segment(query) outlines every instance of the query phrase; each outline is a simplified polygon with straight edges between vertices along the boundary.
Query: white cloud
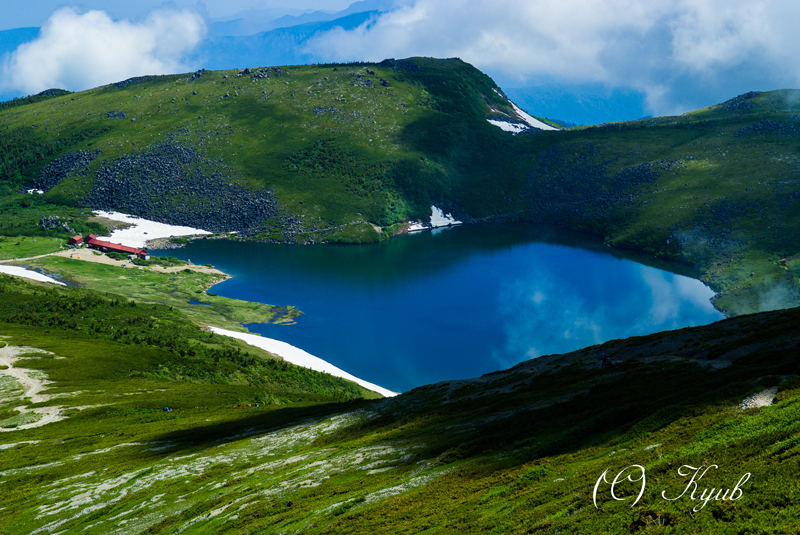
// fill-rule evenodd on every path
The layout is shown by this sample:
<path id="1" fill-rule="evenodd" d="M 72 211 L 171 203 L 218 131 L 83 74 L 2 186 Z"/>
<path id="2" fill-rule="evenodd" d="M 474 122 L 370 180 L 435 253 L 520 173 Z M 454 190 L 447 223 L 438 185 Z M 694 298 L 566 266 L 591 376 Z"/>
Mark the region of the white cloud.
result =
<path id="1" fill-rule="evenodd" d="M 678 328 L 687 324 L 684 315 L 687 306 L 695 310 L 703 310 L 713 315 L 714 309 L 710 300 L 715 293 L 700 281 L 683 276 L 651 269 L 640 265 L 639 272 L 645 284 L 649 288 L 652 298 L 648 321 L 653 324 L 662 326 L 666 328 Z"/>
<path id="2" fill-rule="evenodd" d="M 190 11 L 164 10 L 153 11 L 142 22 L 134 23 L 124 20 L 114 21 L 103 11 L 90 11 L 81 14 L 71 8 L 64 8 L 54 13 L 41 29 L 37 39 L 19 46 L 15 51 L 4 58 L 2 65 L 2 89 L 34 93 L 53 87 L 75 90 L 82 90 L 140 75 L 176 73 L 190 69 L 181 62 L 183 56 L 194 48 L 204 37 L 206 30 L 205 22 L 200 16 Z"/>
<path id="3" fill-rule="evenodd" d="M 373 60 L 414 56 L 459 57 L 496 77 L 515 83 L 536 85 L 539 80 L 555 80 L 562 83 L 601 83 L 638 89 L 645 92 L 652 112 L 684 111 L 698 100 L 714 98 L 732 91 L 794 85 L 800 85 L 800 64 L 795 55 L 800 46 L 800 32 L 795 31 L 800 15 L 800 3 L 772 0 L 445 0 L 408 0 L 405 4 L 350 31 L 335 29 L 312 40 L 307 51 L 328 61 Z"/>
<path id="4" fill-rule="evenodd" d="M 610 33 L 622 30 L 637 32 L 646 31 L 658 10 L 658 3 L 637 5 L 629 0 L 590 1 L 578 0 L 520 2 L 516 0 L 418 0 L 370 21 L 350 32 L 336 29 L 316 39 L 311 45 L 316 54 L 342 60 L 373 59 L 419 55 L 441 57 L 457 56 L 483 67 L 491 66 L 523 78 L 539 72 L 579 78 L 584 77 L 605 78 L 605 70 L 598 57 Z"/>

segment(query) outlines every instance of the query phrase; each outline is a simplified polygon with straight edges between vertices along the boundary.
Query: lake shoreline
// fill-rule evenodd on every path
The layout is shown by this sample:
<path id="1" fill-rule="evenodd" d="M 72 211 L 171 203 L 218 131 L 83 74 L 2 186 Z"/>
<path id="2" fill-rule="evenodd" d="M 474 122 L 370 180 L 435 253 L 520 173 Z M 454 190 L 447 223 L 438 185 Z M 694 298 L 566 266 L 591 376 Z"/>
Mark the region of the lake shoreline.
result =
<path id="1" fill-rule="evenodd" d="M 398 392 L 452 378 L 477 376 L 546 354 L 563 353 L 609 340 L 713 322 L 725 317 L 710 304 L 711 291 L 695 277 L 687 277 L 686 266 L 669 265 L 651 257 L 646 264 L 609 248 L 592 236 L 531 224 L 465 225 L 397 236 L 385 242 L 354 247 L 298 247 L 214 238 L 193 240 L 182 249 L 159 253 L 216 265 L 234 277 L 207 291 L 229 298 L 279 304 L 291 303 L 304 313 L 294 325 L 282 327 L 255 322 L 243 325 L 248 331 L 292 345 L 314 355 L 324 355 L 329 363 Z M 491 312 L 477 323 L 469 312 L 476 306 L 489 307 Z M 619 292 L 610 291 L 609 281 L 623 281 Z M 533 340 L 530 334 L 544 332 L 546 340 Z M 578 294 L 584 290 L 591 294 L 586 303 Z"/>

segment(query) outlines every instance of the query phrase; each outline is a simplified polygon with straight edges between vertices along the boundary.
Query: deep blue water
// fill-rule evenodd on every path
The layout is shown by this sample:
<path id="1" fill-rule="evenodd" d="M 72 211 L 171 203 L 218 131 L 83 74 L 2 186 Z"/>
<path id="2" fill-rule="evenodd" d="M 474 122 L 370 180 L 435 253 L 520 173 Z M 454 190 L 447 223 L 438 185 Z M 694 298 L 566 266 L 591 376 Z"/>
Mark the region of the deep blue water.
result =
<path id="1" fill-rule="evenodd" d="M 291 246 L 211 240 L 194 241 L 184 249 L 159 252 L 204 264 L 212 264 L 235 277 L 209 290 L 218 295 L 279 305 L 293 305 L 304 312 L 295 325 L 248 325 L 249 330 L 293 344 L 361 378 L 398 392 L 447 379 L 467 378 L 510 367 L 526 359 L 553 353 L 562 353 L 613 339 L 712 322 L 724 317 L 708 302 L 713 292 L 697 280 L 676 273 L 676 266 L 660 265 L 647 256 L 624 258 L 586 236 L 529 225 L 495 225 L 458 228 L 400 236 L 382 244 L 359 246 Z"/>

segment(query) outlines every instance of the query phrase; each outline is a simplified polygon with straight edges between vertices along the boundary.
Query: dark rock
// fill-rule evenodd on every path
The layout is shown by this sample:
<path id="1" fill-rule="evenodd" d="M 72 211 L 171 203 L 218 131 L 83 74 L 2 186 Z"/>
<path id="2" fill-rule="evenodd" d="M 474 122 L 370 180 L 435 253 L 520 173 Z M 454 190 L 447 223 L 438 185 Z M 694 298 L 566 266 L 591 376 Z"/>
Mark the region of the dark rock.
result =
<path id="1" fill-rule="evenodd" d="M 43 168 L 37 181 L 33 184 L 33 188 L 42 190 L 46 192 L 56 186 L 64 179 L 73 173 L 76 173 L 81 176 L 85 176 L 90 164 L 102 151 L 98 149 L 94 151 L 76 151 L 57 158 L 52 161 Z"/>
<path id="2" fill-rule="evenodd" d="M 287 72 L 282 69 L 278 67 L 268 67 L 264 68 L 261 68 L 251 72 L 251 78 L 255 80 L 258 79 L 265 79 L 274 77 L 278 78 L 282 76 L 287 75 Z"/>
<path id="3" fill-rule="evenodd" d="M 529 171 L 523 195 L 528 201 L 533 220 L 543 222 L 553 222 L 567 226 L 572 222 L 594 220 L 608 216 L 620 203 L 628 204 L 632 202 L 631 192 L 641 185 L 655 181 L 659 175 L 657 169 L 666 165 L 667 161 L 628 167 L 610 177 L 604 164 L 595 163 L 595 150 L 592 146 L 580 153 L 562 153 L 561 146 L 557 145 L 545 153 L 538 155 L 538 164 Z"/>
<path id="4" fill-rule="evenodd" d="M 752 103 L 748 101 L 760 95 L 760 92 L 752 91 L 738 96 L 721 104 L 721 111 L 745 111 L 753 108 L 754 107 Z"/>
<path id="5" fill-rule="evenodd" d="M 382 61 L 378 64 L 379 66 L 386 67 L 390 68 L 396 72 L 400 71 L 404 71 L 412 73 L 421 73 L 425 71 L 413 62 L 402 60 L 395 60 L 394 58 L 390 58 Z"/>
<path id="6" fill-rule="evenodd" d="M 71 234 L 77 233 L 65 222 L 60 221 L 59 216 L 45 216 L 40 219 L 39 223 L 43 230 L 60 230 L 62 229 Z"/>
<path id="7" fill-rule="evenodd" d="M 742 135 L 753 134 L 767 134 L 794 135 L 800 133 L 800 129 L 796 125 L 772 120 L 762 120 L 754 124 L 740 128 L 735 134 L 737 137 Z"/>
<path id="8" fill-rule="evenodd" d="M 90 208 L 108 211 L 119 211 L 170 224 L 190 226 L 215 232 L 236 231 L 246 236 L 263 230 L 263 222 L 272 219 L 291 223 L 281 215 L 272 190 L 261 191 L 249 189 L 239 184 L 236 172 L 217 161 L 204 159 L 195 148 L 176 142 L 174 134 L 170 139 L 141 153 L 127 155 L 106 163 L 96 171 L 94 185 L 84 201 Z"/>
<path id="9" fill-rule="evenodd" d="M 191 82 L 195 81 L 200 78 L 205 74 L 208 72 L 204 69 L 201 69 L 192 74 L 192 75 L 188 80 L 187 78 L 187 82 Z"/>
<path id="10" fill-rule="evenodd" d="M 157 81 L 163 78 L 168 75 L 157 76 L 151 75 L 149 76 L 134 77 L 123 81 L 112 84 L 115 88 L 124 88 L 129 86 L 136 85 L 146 82 Z"/>
<path id="11" fill-rule="evenodd" d="M 63 96 L 72 92 L 61 89 L 48 89 L 36 94 L 35 96 Z"/>

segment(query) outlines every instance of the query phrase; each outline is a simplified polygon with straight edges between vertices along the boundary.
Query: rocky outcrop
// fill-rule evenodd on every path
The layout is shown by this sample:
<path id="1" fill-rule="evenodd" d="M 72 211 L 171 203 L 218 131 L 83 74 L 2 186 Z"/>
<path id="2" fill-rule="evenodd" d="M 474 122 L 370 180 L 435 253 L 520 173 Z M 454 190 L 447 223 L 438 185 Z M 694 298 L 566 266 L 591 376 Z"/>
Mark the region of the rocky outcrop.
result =
<path id="1" fill-rule="evenodd" d="M 795 135 L 800 133 L 800 128 L 793 124 L 770 120 L 762 120 L 754 124 L 740 128 L 735 134 L 737 137 L 749 134 L 767 134 L 790 135 Z"/>
<path id="2" fill-rule="evenodd" d="M 143 152 L 124 156 L 105 164 L 96 171 L 94 185 L 84 202 L 93 209 L 124 212 L 161 222 L 194 227 L 216 232 L 233 231 L 246 235 L 262 230 L 264 221 L 280 217 L 278 206 L 272 190 L 260 191 L 246 188 L 239 183 L 235 172 L 217 161 L 203 159 L 197 150 L 170 139 Z"/>
<path id="3" fill-rule="evenodd" d="M 57 158 L 45 166 L 41 171 L 39 179 L 34 183 L 33 188 L 46 192 L 53 188 L 68 176 L 75 173 L 81 176 L 85 176 L 91 162 L 103 152 L 100 149 L 92 151 L 76 151 Z"/>
<path id="4" fill-rule="evenodd" d="M 576 220 L 593 220 L 608 215 L 609 210 L 621 202 L 629 202 L 632 189 L 639 185 L 655 181 L 659 177 L 658 168 L 668 166 L 671 162 L 662 162 L 632 166 L 610 176 L 605 166 L 594 162 L 593 147 L 587 147 L 586 153 L 567 157 L 557 146 L 538 157 L 539 162 L 528 174 L 524 195 L 529 201 L 529 209 L 539 220 L 567 225 Z"/>
<path id="5" fill-rule="evenodd" d="M 278 78 L 288 73 L 279 67 L 269 67 L 253 70 L 249 69 L 245 69 L 238 74 L 238 78 L 249 74 L 253 80 L 273 78 L 273 77 Z"/>
<path id="6" fill-rule="evenodd" d="M 77 232 L 69 226 L 67 222 L 62 222 L 58 216 L 45 216 L 40 219 L 39 224 L 43 230 L 58 230 L 62 229 L 71 234 L 75 234 Z"/>
<path id="7" fill-rule="evenodd" d="M 373 88 L 375 87 L 374 82 L 362 74 L 358 73 L 352 73 L 349 75 L 353 78 L 350 83 L 351 86 L 362 87 L 368 87 Z"/>
<path id="8" fill-rule="evenodd" d="M 119 89 L 147 82 L 162 80 L 170 75 L 152 75 L 148 76 L 135 77 L 131 78 L 112 84 L 114 87 Z"/>
<path id="9" fill-rule="evenodd" d="M 740 95 L 721 104 L 719 111 L 745 111 L 753 108 L 754 106 L 750 100 L 760 95 L 760 92 L 753 91 Z"/>
<path id="10" fill-rule="evenodd" d="M 389 58 L 380 62 L 378 65 L 382 67 L 386 67 L 390 68 L 395 71 L 404 71 L 412 73 L 421 73 L 425 71 L 413 62 L 402 60 L 396 60 L 393 58 Z"/>

